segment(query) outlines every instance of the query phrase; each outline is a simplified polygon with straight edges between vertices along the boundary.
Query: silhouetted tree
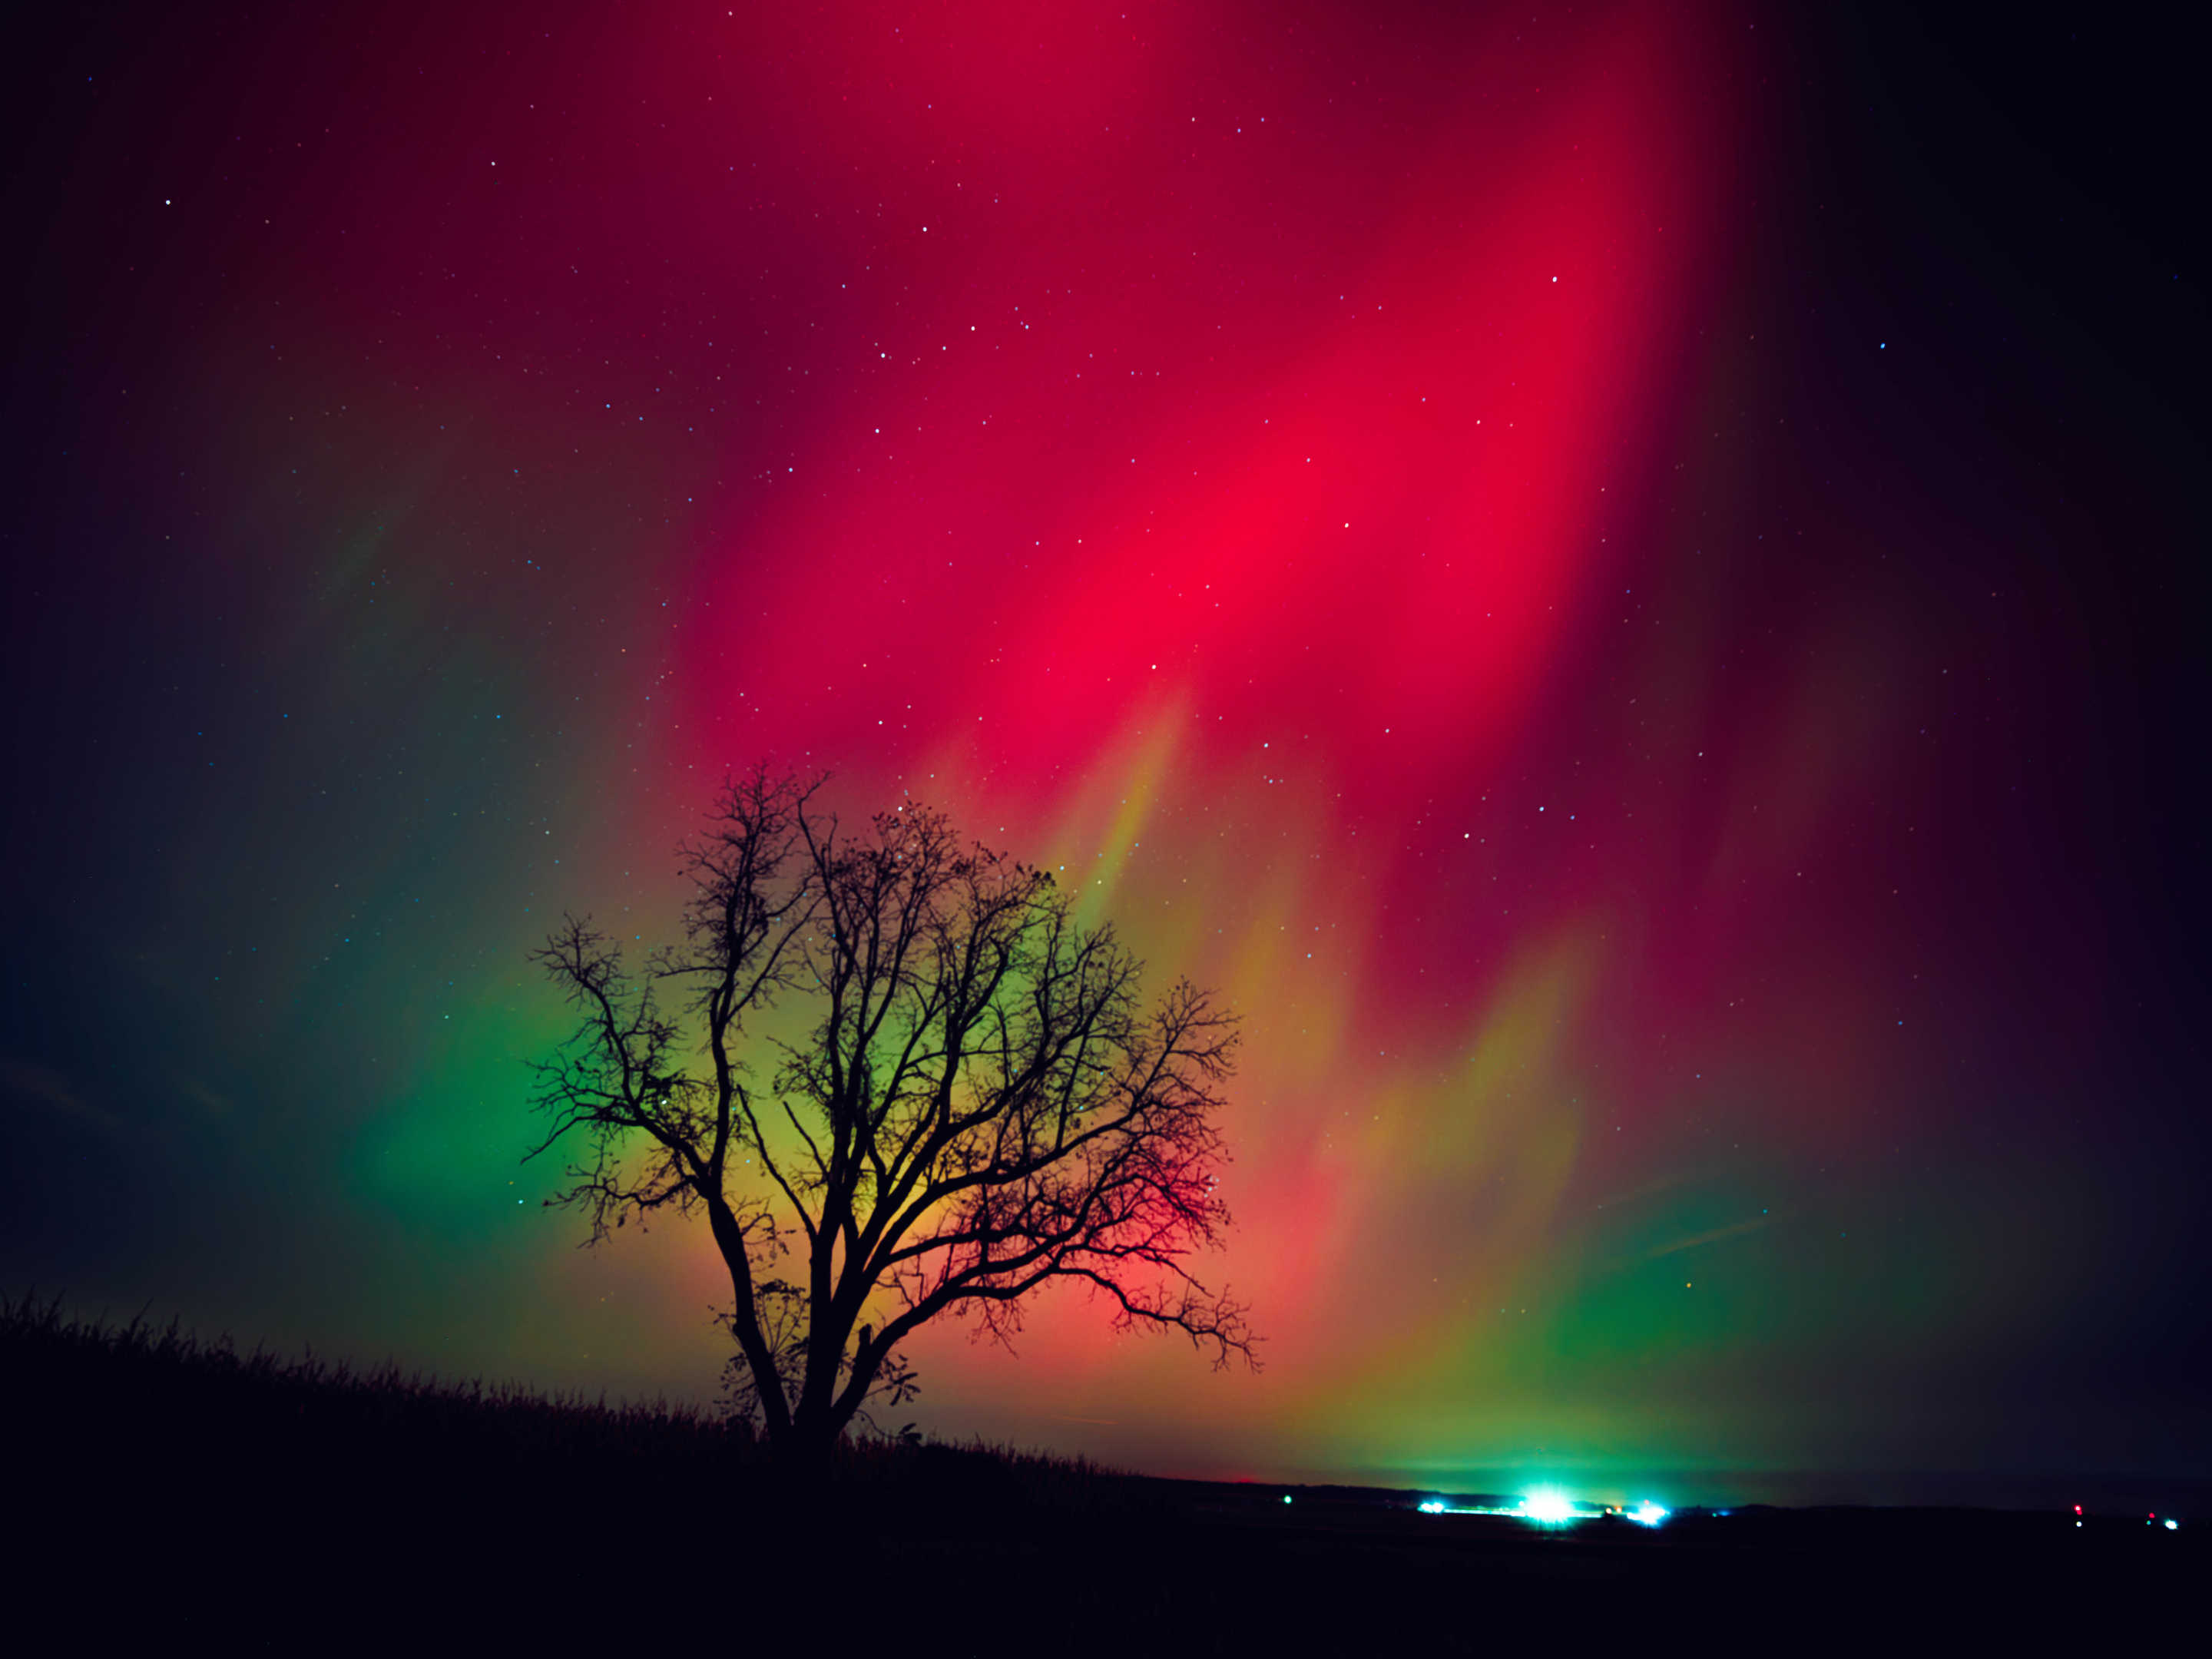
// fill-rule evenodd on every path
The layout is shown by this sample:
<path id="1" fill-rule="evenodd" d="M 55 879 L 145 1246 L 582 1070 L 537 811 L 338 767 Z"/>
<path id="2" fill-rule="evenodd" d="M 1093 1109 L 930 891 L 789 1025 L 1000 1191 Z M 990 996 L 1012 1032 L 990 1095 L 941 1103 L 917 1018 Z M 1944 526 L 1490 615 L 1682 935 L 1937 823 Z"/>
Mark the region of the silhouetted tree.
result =
<path id="1" fill-rule="evenodd" d="M 1226 1151 L 1214 1121 L 1236 1041 L 1233 1018 L 1185 980 L 1146 1006 L 1137 961 L 1107 927 L 1085 928 L 1048 873 L 958 838 L 943 814 L 913 805 L 878 816 L 857 836 L 812 805 L 819 788 L 758 769 L 725 787 L 706 835 L 681 850 L 692 884 L 682 945 L 656 951 L 633 981 L 614 942 L 572 915 L 534 956 L 581 1012 L 579 1030 L 538 1072 L 552 1129 L 532 1155 L 580 1133 L 591 1149 L 555 1202 L 585 1207 L 595 1244 L 634 1216 L 703 1210 L 732 1281 L 731 1401 L 799 1465 L 818 1464 L 869 1403 L 901 1404 L 917 1390 L 896 1345 L 927 1321 L 957 1315 L 1010 1346 L 1026 1297 L 1055 1280 L 1079 1280 L 1109 1300 L 1117 1327 L 1179 1329 L 1221 1367 L 1255 1360 L 1244 1306 L 1192 1278 L 1184 1257 L 1218 1241 L 1230 1218 L 1215 1185 Z M 800 998 L 816 1012 L 810 1035 L 796 1042 L 751 1029 L 779 1003 Z"/>

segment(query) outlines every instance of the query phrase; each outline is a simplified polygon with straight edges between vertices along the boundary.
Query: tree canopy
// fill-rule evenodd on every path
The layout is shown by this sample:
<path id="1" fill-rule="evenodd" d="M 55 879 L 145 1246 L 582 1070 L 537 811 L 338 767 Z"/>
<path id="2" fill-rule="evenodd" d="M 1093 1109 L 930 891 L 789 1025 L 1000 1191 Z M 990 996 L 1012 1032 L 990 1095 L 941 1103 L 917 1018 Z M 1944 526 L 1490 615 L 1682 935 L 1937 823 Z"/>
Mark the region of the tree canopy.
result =
<path id="1" fill-rule="evenodd" d="M 1118 1328 L 1179 1330 L 1219 1366 L 1256 1363 L 1245 1306 L 1194 1278 L 1186 1258 L 1220 1242 L 1231 1219 L 1217 1185 L 1228 1152 L 1217 1123 L 1237 1042 L 1236 1018 L 1186 980 L 1146 1000 L 1139 963 L 1109 926 L 1085 927 L 1050 874 L 960 837 L 944 813 L 909 803 L 852 834 L 816 804 L 823 787 L 758 769 L 724 787 L 705 834 L 683 847 L 684 943 L 655 950 L 635 974 L 612 939 L 571 915 L 534 955 L 579 1012 L 577 1030 L 536 1072 L 550 1128 L 531 1158 L 562 1142 L 582 1149 L 554 1202 L 583 1208 L 595 1244 L 635 1217 L 703 1212 L 731 1279 L 731 1400 L 774 1444 L 818 1458 L 873 1404 L 902 1403 L 918 1385 L 897 1345 L 927 1322 L 951 1316 L 1011 1346 L 1027 1297 L 1054 1281 L 1078 1281 L 1104 1299 Z"/>

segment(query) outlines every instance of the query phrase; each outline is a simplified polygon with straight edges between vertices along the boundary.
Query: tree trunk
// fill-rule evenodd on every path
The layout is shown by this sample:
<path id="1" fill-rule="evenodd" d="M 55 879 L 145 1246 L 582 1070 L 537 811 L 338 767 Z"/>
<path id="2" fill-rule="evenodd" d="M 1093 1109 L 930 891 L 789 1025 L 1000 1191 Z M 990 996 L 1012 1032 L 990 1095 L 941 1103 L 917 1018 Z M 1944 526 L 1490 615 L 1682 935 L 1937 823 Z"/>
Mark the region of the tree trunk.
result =
<path id="1" fill-rule="evenodd" d="M 803 1412 L 795 1418 L 787 1430 L 773 1442 L 772 1449 L 775 1466 L 793 1484 L 813 1486 L 826 1483 L 831 1472 L 837 1435 L 824 1419 Z"/>

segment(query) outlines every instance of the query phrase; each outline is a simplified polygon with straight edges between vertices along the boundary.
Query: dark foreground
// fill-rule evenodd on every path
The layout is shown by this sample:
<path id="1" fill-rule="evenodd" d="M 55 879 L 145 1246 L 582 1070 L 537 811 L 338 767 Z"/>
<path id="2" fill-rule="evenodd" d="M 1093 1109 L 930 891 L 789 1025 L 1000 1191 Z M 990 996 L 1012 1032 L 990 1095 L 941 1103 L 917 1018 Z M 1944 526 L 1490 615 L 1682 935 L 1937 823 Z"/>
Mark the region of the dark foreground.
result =
<path id="1" fill-rule="evenodd" d="M 938 1447 L 855 1449 L 822 1485 L 793 1486 L 744 1439 L 685 1410 L 625 1410 L 228 1356 L 174 1336 L 87 1330 L 17 1305 L 0 1315 L 8 1511 L 31 1537 L 5 1556 L 10 1624 L 95 1650 L 150 1641 L 261 1651 L 440 1651 L 485 1642 L 568 1653 L 621 1647 L 817 1653 L 1478 1652 L 1504 1640 L 1698 1650 L 1986 1647 L 1994 1641 L 2203 1643 L 2212 1525 L 2153 1528 L 2139 1517 L 1926 1510 L 1742 1510 L 1678 1516 L 1656 1530 L 1613 1518 L 1542 1530 L 1506 1517 L 1419 1514 L 1419 1494 L 1146 1480 L 1060 1460 Z"/>

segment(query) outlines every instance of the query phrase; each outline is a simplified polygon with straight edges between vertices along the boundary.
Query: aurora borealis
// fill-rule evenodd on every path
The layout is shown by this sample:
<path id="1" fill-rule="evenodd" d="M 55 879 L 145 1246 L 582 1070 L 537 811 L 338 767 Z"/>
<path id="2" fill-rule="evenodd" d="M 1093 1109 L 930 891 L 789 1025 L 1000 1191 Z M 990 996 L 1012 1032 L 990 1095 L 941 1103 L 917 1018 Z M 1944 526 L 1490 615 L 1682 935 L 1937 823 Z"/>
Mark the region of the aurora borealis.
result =
<path id="1" fill-rule="evenodd" d="M 1235 1246 L 1200 1271 L 1254 1304 L 1266 1371 L 1218 1377 L 1170 1342 L 1115 1340 L 1079 1297 L 1039 1309 L 1015 1358 L 945 1329 L 916 1346 L 921 1423 L 1171 1472 L 1432 1483 L 1464 1470 L 1833 1472 L 1843 1491 L 1891 1471 L 2212 1473 L 2207 1465 L 2200 678 L 2203 296 L 2166 193 L 2179 170 L 2130 45 L 2025 35 L 1989 59 L 1885 15 L 1812 25 L 1761 7 L 1758 6 L 388 7 L 84 16 L 52 25 L 15 101 L 9 531 L 5 1279 L 260 1340 L 557 1387 L 707 1398 L 722 1357 L 712 1249 L 674 1224 L 584 1253 L 575 1218 L 543 1210 L 524 1067 L 564 1025 L 524 955 L 568 908 L 654 942 L 677 923 L 673 852 L 728 768 L 828 768 L 849 811 L 921 798 L 1078 887 L 1153 966 L 1217 986 L 1247 1023 L 1230 1133 Z"/>

